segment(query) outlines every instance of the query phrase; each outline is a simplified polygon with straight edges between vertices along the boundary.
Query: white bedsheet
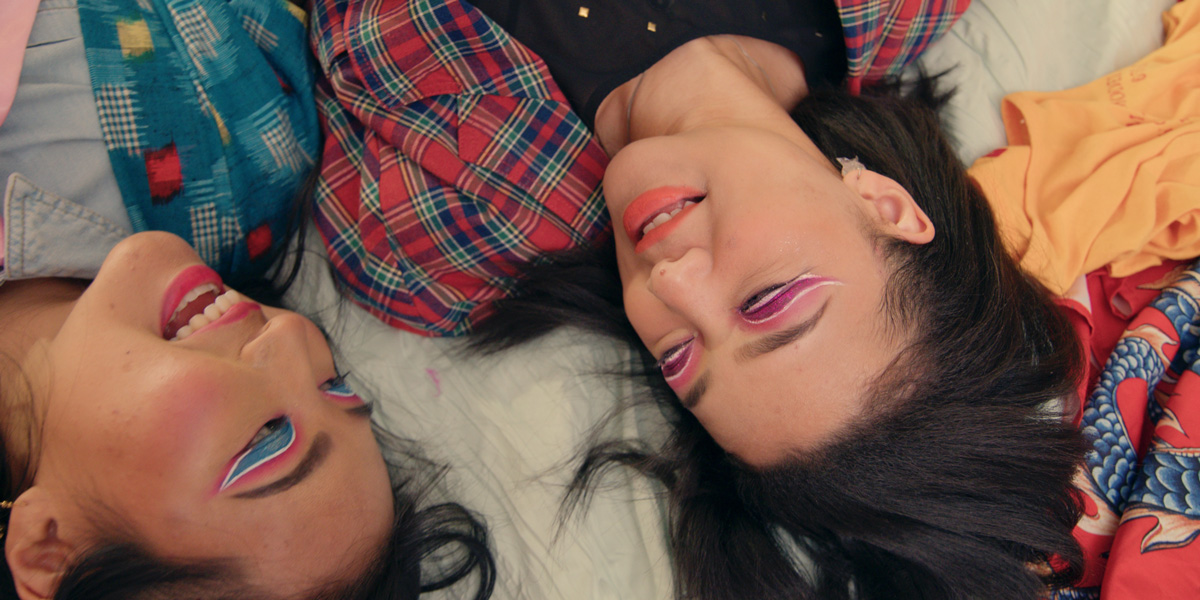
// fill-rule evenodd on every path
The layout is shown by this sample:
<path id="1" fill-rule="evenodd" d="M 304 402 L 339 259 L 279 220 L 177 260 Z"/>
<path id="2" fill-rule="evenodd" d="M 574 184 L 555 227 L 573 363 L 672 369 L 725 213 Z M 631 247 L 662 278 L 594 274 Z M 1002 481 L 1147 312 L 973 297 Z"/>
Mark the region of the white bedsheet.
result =
<path id="1" fill-rule="evenodd" d="M 330 278 L 319 261 L 312 260 L 288 301 L 312 314 L 330 331 L 355 389 L 376 403 L 376 420 L 387 429 L 422 443 L 429 457 L 451 467 L 440 490 L 483 516 L 490 529 L 500 574 L 495 598 L 587 600 L 671 598 L 672 590 L 661 505 L 651 484 L 637 477 L 612 477 L 582 519 L 571 522 L 556 539 L 556 511 L 569 470 L 563 466 L 595 423 L 627 396 L 626 383 L 593 374 L 628 359 L 629 350 L 611 341 L 566 330 L 530 346 L 487 359 L 457 357 L 458 341 L 425 338 L 390 329 L 351 303 L 338 303 Z M 1081 84 L 1129 63 L 1161 43 L 1161 13 L 1173 0 L 975 0 L 963 19 L 921 61 L 932 73 L 959 64 L 948 78 L 960 90 L 945 116 L 965 162 L 1004 144 L 998 107 L 1002 94 L 1023 89 L 1056 89 Z M 612 424 L 612 432 L 632 436 L 654 432 L 663 422 L 653 409 L 627 413 Z"/>

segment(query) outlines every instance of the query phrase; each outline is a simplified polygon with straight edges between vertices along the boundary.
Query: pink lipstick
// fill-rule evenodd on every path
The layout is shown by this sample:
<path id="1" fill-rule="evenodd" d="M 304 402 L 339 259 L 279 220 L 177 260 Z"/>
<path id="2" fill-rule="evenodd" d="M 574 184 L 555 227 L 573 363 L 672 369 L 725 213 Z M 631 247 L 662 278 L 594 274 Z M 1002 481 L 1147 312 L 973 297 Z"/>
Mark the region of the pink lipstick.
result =
<path id="1" fill-rule="evenodd" d="M 171 281 L 165 292 L 161 309 L 160 330 L 164 335 L 172 318 L 180 307 L 188 293 L 205 285 L 215 286 L 218 294 L 224 291 L 224 285 L 219 275 L 212 269 L 204 265 L 195 265 L 185 269 Z"/>
<path id="2" fill-rule="evenodd" d="M 686 204 L 700 202 L 706 194 L 702 191 L 688 186 L 665 186 L 645 191 L 635 198 L 625 209 L 622 215 L 622 224 L 628 237 L 637 247 L 638 252 L 664 237 L 673 227 L 694 205 Z M 667 215 L 678 210 L 676 216 L 656 225 L 648 234 L 644 230 L 662 215 Z M 654 236 L 650 244 L 643 244 L 650 236 Z"/>

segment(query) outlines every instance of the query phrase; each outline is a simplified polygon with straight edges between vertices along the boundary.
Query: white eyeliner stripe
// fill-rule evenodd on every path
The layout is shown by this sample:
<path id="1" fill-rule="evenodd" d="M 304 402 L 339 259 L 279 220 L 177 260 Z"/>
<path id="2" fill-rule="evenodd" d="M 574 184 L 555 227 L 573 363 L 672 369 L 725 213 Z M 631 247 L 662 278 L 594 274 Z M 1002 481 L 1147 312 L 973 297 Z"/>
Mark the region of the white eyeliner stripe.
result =
<path id="1" fill-rule="evenodd" d="M 284 432 L 288 435 L 279 437 L 283 444 L 276 445 L 272 448 L 268 446 L 260 446 L 253 448 L 235 461 L 219 489 L 223 491 L 235 483 L 248 473 L 285 452 L 294 444 L 297 438 L 295 429 L 288 419 Z M 267 454 L 259 456 L 259 449 L 266 449 Z M 254 462 L 243 465 L 248 460 Z"/>
<path id="2" fill-rule="evenodd" d="M 815 290 L 828 285 L 843 285 L 840 281 L 834 280 L 826 280 L 815 284 L 794 296 L 781 308 L 775 311 L 770 315 L 760 319 L 754 320 L 744 317 L 745 322 L 751 325 L 754 325 L 768 321 L 774 318 L 785 311 L 798 300 Z"/>

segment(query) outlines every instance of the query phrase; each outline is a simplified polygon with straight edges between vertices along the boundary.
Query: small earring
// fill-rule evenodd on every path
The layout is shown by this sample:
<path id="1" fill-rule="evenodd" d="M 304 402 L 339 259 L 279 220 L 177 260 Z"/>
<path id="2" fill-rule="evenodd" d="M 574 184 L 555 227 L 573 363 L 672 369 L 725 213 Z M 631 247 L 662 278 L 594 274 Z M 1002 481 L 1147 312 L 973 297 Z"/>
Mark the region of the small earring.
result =
<path id="1" fill-rule="evenodd" d="M 6 510 L 11 511 L 14 505 L 14 501 L 3 500 L 5 501 L 0 501 L 0 510 Z M 7 532 L 7 528 L 6 524 L 0 523 L 0 541 L 2 541 L 5 536 Z"/>
<path id="2" fill-rule="evenodd" d="M 841 172 L 843 176 L 845 176 L 855 171 L 861 170 L 865 170 L 865 166 L 860 162 L 857 156 L 853 158 L 846 158 L 840 157 L 836 159 L 841 164 Z"/>

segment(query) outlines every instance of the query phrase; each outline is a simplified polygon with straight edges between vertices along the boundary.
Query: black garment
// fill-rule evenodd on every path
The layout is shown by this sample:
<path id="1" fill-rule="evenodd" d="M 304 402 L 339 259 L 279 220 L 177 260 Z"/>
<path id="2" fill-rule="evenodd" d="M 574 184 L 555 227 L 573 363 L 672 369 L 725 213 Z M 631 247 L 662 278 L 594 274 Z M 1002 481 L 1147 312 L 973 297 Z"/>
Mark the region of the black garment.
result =
<path id="1" fill-rule="evenodd" d="M 678 46 L 698 37 L 722 34 L 744 35 L 777 43 L 795 52 L 803 62 L 809 87 L 840 83 L 846 74 L 846 55 L 840 19 L 832 0 L 473 0 L 474 5 L 545 61 L 552 75 L 577 113 L 593 130 L 596 111 L 605 97 L 615 88 L 639 74 Z"/>

